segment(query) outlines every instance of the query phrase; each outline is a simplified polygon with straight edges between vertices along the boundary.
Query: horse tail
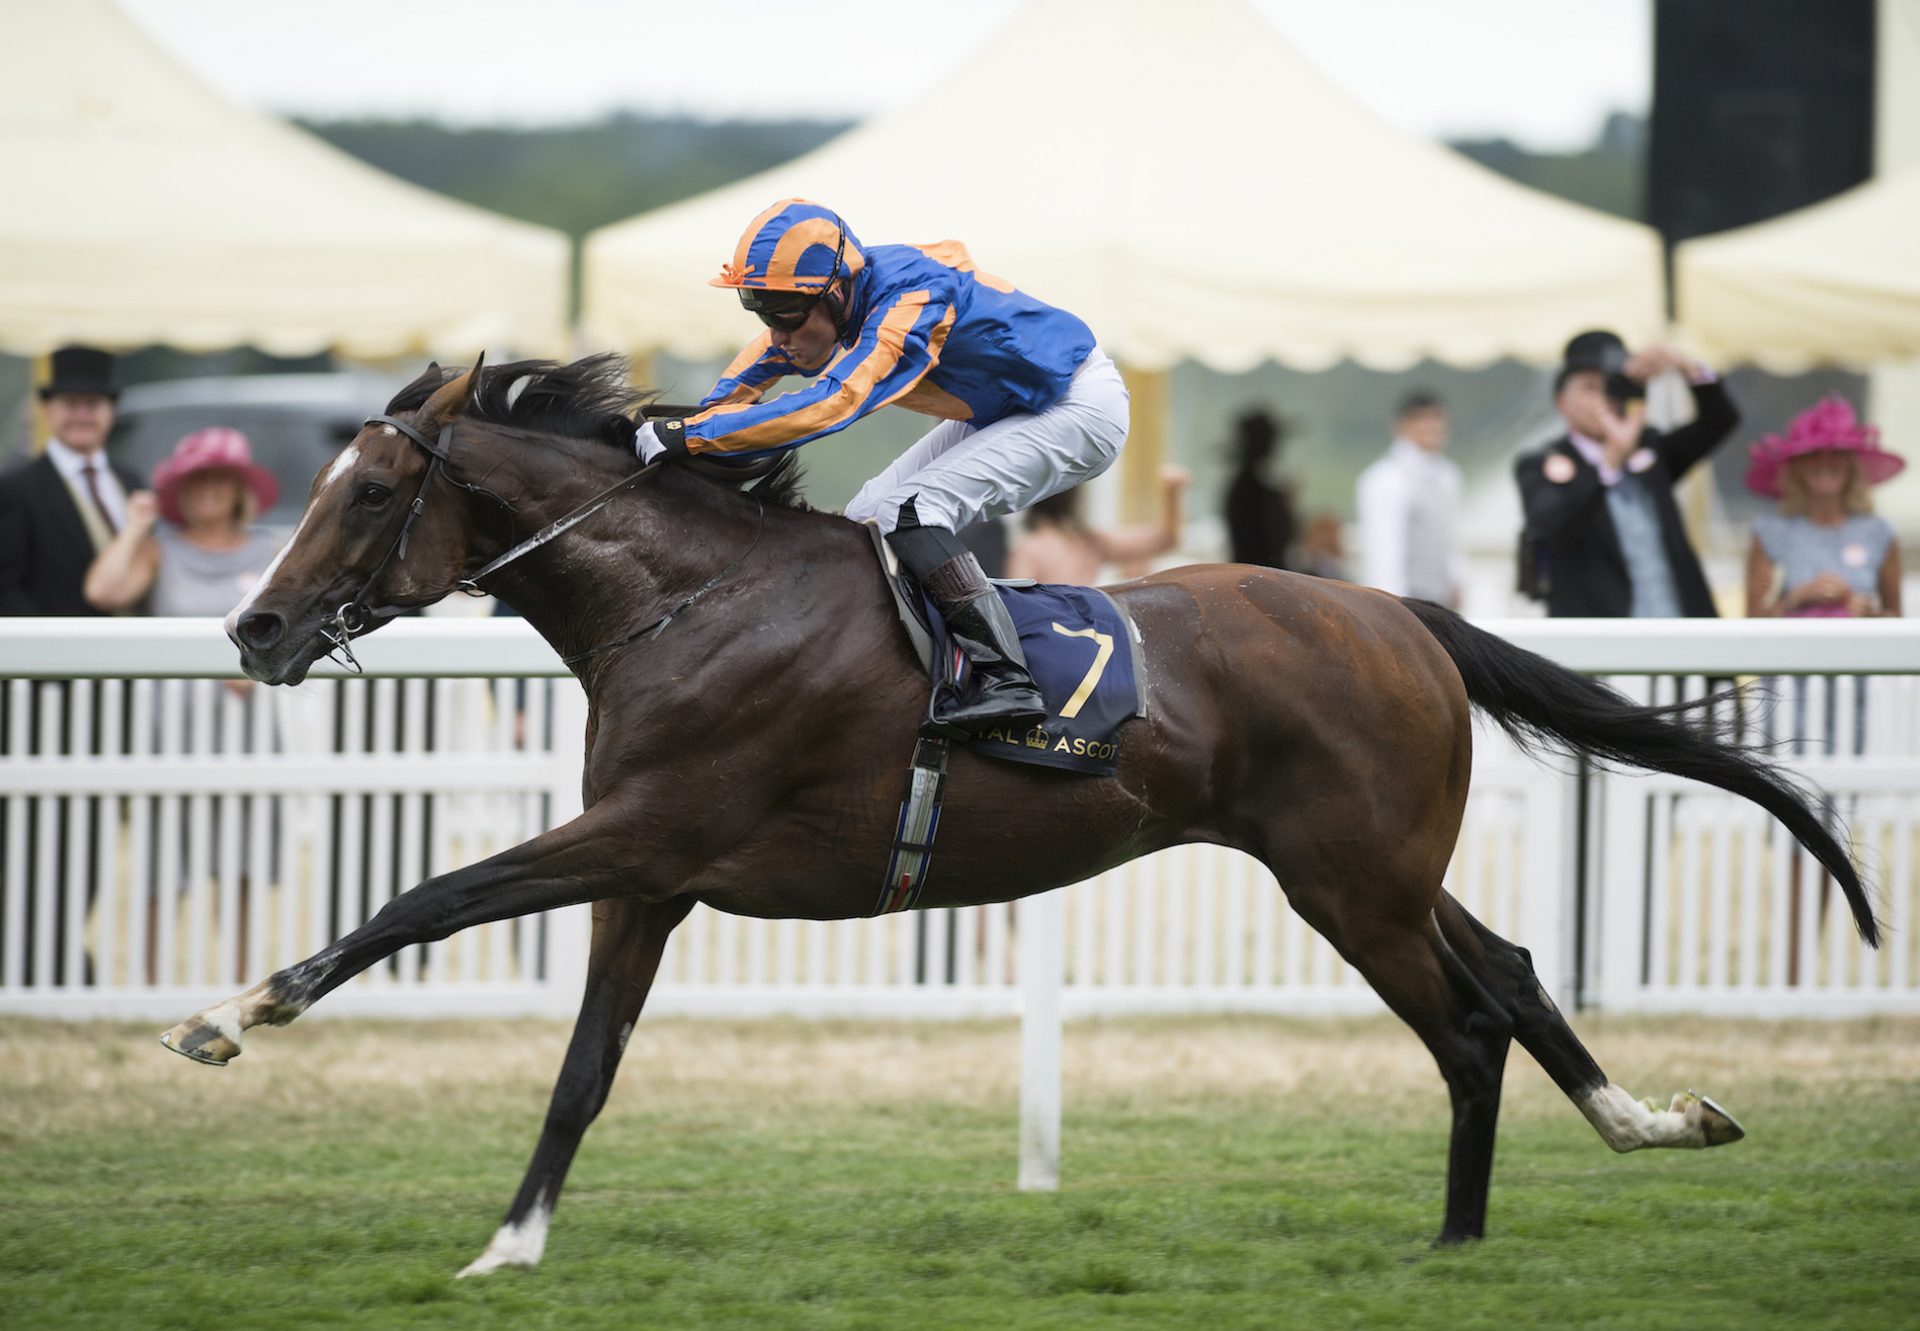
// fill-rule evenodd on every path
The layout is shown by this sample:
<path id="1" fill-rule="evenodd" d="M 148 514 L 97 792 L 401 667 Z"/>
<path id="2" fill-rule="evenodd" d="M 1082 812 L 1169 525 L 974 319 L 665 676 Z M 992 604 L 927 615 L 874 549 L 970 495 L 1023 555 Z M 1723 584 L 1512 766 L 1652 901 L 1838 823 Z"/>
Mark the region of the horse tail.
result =
<path id="1" fill-rule="evenodd" d="M 1639 767 L 1703 782 L 1750 800 L 1769 812 L 1832 873 L 1846 897 L 1860 936 L 1870 946 L 1878 946 L 1880 933 L 1864 884 L 1850 856 L 1826 825 L 1832 810 L 1752 748 L 1720 738 L 1710 723 L 1704 728 L 1683 723 L 1697 712 L 1724 700 L 1726 694 L 1667 706 L 1640 706 L 1598 681 L 1503 640 L 1435 603 L 1404 597 L 1402 602 L 1441 645 L 1457 667 L 1471 703 L 1489 716 L 1530 753 L 1545 750 L 1584 754 L 1601 762 Z"/>

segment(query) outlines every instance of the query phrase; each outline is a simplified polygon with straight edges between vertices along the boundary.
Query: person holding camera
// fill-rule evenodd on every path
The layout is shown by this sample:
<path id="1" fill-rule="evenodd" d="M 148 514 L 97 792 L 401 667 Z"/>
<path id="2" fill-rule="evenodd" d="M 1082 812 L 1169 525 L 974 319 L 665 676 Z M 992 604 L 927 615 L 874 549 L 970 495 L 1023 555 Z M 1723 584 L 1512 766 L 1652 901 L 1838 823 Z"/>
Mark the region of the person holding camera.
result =
<path id="1" fill-rule="evenodd" d="M 1568 343 L 1554 385 L 1555 403 L 1568 433 L 1542 450 L 1522 455 L 1514 466 L 1526 519 L 1522 574 L 1554 617 L 1712 617 L 1717 614 L 1700 562 L 1687 537 L 1672 489 L 1682 476 L 1731 435 L 1740 417 L 1718 377 L 1668 347 L 1654 346 L 1631 354 L 1619 337 L 1606 330 L 1581 332 Z M 1670 370 L 1685 374 L 1697 409 L 1693 422 L 1665 433 L 1643 424 L 1646 381 Z"/>

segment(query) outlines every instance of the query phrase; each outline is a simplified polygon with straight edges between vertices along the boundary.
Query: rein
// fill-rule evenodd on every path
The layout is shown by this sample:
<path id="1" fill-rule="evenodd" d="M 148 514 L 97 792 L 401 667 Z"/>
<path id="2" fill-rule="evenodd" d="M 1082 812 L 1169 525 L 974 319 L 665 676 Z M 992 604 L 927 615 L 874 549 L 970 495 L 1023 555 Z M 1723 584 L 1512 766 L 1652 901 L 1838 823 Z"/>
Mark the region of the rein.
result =
<path id="1" fill-rule="evenodd" d="M 321 634 L 331 646 L 327 656 L 357 675 L 364 672 L 350 649 L 351 640 L 372 630 L 380 621 L 402 614 L 402 608 L 368 605 L 373 589 L 393 561 L 404 560 L 411 531 L 424 510 L 426 493 L 435 476 L 451 464 L 452 421 L 444 424 L 436 442 L 412 425 L 389 415 L 376 415 L 363 424 L 392 427 L 430 455 L 428 466 L 393 545 L 351 600 L 341 605 Z M 659 471 L 665 461 L 659 459 L 606 489 L 503 553 L 471 576 L 456 583 L 454 589 L 473 596 L 485 594 L 479 583 L 494 573 L 562 535 Z M 755 553 L 764 530 L 764 503 L 757 502 L 759 520 L 752 543 L 741 556 L 661 616 L 626 635 L 562 660 L 568 666 L 642 640 L 657 638 L 675 618 L 715 588 Z M 447 475 L 449 483 L 490 496 L 510 510 L 499 498 Z"/>
<path id="2" fill-rule="evenodd" d="M 764 530 L 764 503 L 757 500 L 758 520 L 753 541 L 741 556 L 658 618 L 623 636 L 575 655 L 563 658 L 563 664 L 571 668 L 578 663 L 642 640 L 650 641 L 663 633 L 673 619 L 715 588 L 730 574 L 740 567 L 756 550 Z"/>

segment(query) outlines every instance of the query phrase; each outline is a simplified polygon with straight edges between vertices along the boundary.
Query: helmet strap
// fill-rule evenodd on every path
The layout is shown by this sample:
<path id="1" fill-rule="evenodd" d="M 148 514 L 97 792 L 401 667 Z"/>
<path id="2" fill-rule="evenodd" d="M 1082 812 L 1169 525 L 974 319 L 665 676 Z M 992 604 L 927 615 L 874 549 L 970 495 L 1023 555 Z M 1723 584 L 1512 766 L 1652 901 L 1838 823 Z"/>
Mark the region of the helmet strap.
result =
<path id="1" fill-rule="evenodd" d="M 821 299 L 834 323 L 837 341 L 845 342 L 848 334 L 848 303 L 834 293 L 834 284 L 842 275 L 844 253 L 846 242 L 846 227 L 843 219 L 835 212 L 834 219 L 837 236 L 836 250 L 832 267 L 821 293 Z"/>

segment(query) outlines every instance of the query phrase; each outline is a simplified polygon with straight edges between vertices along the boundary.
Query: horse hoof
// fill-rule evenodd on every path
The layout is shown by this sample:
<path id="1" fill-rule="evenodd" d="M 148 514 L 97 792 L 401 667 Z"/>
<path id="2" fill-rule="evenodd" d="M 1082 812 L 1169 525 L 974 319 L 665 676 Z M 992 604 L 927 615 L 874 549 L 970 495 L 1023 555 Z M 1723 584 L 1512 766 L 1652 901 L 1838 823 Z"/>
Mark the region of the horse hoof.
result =
<path id="1" fill-rule="evenodd" d="M 1700 1110 L 1700 1123 L 1707 1148 L 1739 1141 L 1746 1135 L 1741 1125 L 1719 1105 L 1706 1096 L 1697 1096 Z"/>
<path id="2" fill-rule="evenodd" d="M 196 1016 L 185 1021 L 161 1035 L 160 1040 L 165 1047 L 195 1061 L 212 1066 L 223 1067 L 243 1051 L 238 1039 L 223 1032 Z"/>

